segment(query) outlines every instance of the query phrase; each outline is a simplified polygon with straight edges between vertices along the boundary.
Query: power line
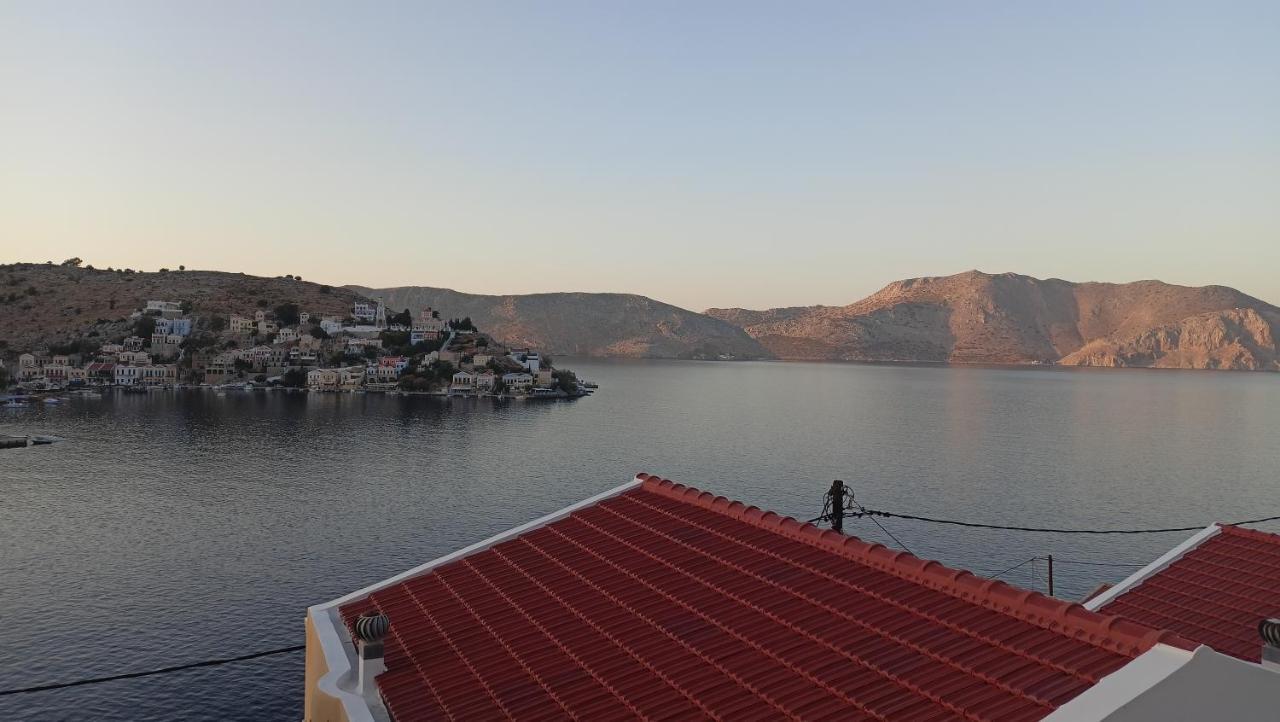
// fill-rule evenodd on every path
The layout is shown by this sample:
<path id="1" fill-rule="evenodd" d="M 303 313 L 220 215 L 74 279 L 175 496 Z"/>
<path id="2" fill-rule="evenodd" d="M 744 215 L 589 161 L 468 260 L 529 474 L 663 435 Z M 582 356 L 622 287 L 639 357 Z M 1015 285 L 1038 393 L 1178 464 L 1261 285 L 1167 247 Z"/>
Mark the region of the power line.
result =
<path id="1" fill-rule="evenodd" d="M 938 518 L 868 509 L 860 506 L 860 511 L 851 513 L 852 516 L 860 516 L 898 518 L 933 523 L 975 528 L 1015 531 L 1069 534 L 1142 534 L 1198 531 L 1204 529 L 1206 525 L 1145 529 L 1079 529 L 999 525 Z M 1227 523 L 1228 527 L 1280 520 L 1280 515 Z"/>
<path id="2" fill-rule="evenodd" d="M 159 669 L 127 673 L 101 677 L 81 679 L 69 682 L 57 683 L 5 690 L 0 690 L 0 697 L 28 693 L 53 690 L 112 681 L 157 675 L 197 668 L 214 666 L 304 650 L 306 645 L 297 645 L 232 657 L 208 660 L 167 667 Z"/>
<path id="3" fill-rule="evenodd" d="M 1032 557 L 1001 571 L 993 575 L 989 575 L 987 579 L 997 579 L 1001 576 L 1009 572 L 1013 571 L 1037 560 L 1039 557 Z"/>
<path id="4" fill-rule="evenodd" d="M 1147 566 L 1147 564 L 1141 563 L 1100 562 L 1096 561 L 1088 561 L 1066 560 L 1055 558 L 1055 563 L 1060 564 L 1093 566 L 1114 567 L 1123 567 L 1138 568 Z"/>
<path id="5" fill-rule="evenodd" d="M 914 555 L 915 554 L 872 515 L 871 519 L 879 528 L 904 550 Z"/>

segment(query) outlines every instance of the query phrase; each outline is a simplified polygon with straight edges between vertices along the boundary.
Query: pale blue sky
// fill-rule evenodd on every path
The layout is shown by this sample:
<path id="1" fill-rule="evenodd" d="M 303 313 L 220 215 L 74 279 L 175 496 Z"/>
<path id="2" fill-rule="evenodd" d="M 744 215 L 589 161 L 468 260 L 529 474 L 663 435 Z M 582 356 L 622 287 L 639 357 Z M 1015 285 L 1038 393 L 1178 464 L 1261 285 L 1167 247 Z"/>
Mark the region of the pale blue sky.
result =
<path id="1" fill-rule="evenodd" d="M 75 254 L 99 266 L 212 268 L 337 283 L 442 285 L 473 292 L 634 291 L 691 308 L 849 303 L 898 278 L 979 269 L 1075 279 L 1227 284 L 1280 304 L 1280 3 L 687 2 L 333 3 L 303 2 L 0 2 L 0 260 L 58 260 Z"/>

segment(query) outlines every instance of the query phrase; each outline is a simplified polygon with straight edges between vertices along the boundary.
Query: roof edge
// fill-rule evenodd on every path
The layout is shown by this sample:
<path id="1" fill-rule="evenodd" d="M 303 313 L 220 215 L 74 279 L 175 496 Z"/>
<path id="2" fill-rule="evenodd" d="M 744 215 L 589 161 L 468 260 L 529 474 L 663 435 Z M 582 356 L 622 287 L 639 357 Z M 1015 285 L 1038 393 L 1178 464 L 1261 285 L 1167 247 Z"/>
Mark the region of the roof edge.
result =
<path id="1" fill-rule="evenodd" d="M 854 561 L 1011 616 L 1043 628 L 1085 640 L 1098 646 L 1136 657 L 1160 643 L 1187 650 L 1196 649 L 1194 643 L 1166 630 L 1157 630 L 1119 616 L 1100 613 L 1081 605 L 1020 588 L 998 580 L 988 579 L 901 551 L 800 521 L 656 476 L 642 473 L 637 476 L 643 490 L 719 513 L 801 542 L 822 548 Z"/>
<path id="2" fill-rule="evenodd" d="M 353 690 L 356 663 L 354 645 L 350 638 L 350 633 L 338 614 L 338 608 L 352 601 L 364 598 L 377 591 L 431 571 L 437 567 L 487 549 L 532 530 L 566 517 L 581 509 L 638 487 L 643 481 L 637 476 L 628 482 L 521 525 L 517 526 L 461 549 L 328 602 L 308 607 L 308 615 L 315 630 L 327 670 L 316 683 L 321 691 L 341 702 L 347 715 L 352 722 L 375 722 L 378 718 L 366 699 Z"/>
<path id="3" fill-rule="evenodd" d="M 1106 676 L 1050 713 L 1042 722 L 1101 722 L 1191 662 L 1195 652 L 1158 644 Z"/>
<path id="4" fill-rule="evenodd" d="M 1083 606 L 1092 611 L 1097 611 L 1121 595 L 1129 591 L 1150 577 L 1160 572 L 1209 539 L 1221 533 L 1225 527 L 1217 524 L 1211 524 L 1190 537 L 1175 547 L 1105 591 L 1086 601 Z"/>

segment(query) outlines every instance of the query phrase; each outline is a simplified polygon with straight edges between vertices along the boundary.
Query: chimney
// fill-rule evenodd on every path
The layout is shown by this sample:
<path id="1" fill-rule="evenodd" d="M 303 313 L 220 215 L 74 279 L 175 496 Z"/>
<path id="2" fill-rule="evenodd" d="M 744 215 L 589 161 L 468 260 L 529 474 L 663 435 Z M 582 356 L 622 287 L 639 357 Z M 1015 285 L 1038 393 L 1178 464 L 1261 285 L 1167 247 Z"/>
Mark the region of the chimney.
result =
<path id="1" fill-rule="evenodd" d="M 389 618 L 384 614 L 374 611 L 362 614 L 354 624 L 358 659 L 358 668 L 357 691 L 364 697 L 377 694 L 374 678 L 385 670 L 383 639 L 389 629 Z"/>
<path id="2" fill-rule="evenodd" d="M 1262 638 L 1261 659 L 1261 665 L 1280 672 L 1280 619 L 1268 618 L 1260 621 L 1258 628 L 1259 634 Z"/>

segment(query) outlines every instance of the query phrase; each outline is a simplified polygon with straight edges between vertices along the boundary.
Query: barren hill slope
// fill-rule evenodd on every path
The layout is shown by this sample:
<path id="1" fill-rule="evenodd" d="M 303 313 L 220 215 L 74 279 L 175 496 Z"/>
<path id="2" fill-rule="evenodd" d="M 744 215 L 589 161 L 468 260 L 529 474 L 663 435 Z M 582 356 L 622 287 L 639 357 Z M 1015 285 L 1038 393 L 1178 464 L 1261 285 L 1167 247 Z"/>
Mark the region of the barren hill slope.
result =
<path id="1" fill-rule="evenodd" d="M 663 358 L 714 358 L 724 355 L 741 359 L 770 357 L 769 353 L 737 326 L 639 295 L 600 293 L 552 293 L 495 296 L 463 293 L 448 289 L 415 286 L 380 289 L 350 286 L 346 287 L 367 296 L 383 298 L 390 309 L 399 310 L 407 308 L 416 313 L 426 306 L 438 309 L 447 317 L 471 317 L 476 324 L 501 341 L 514 346 L 531 346 L 555 353 L 582 355 Z"/>
<path id="2" fill-rule="evenodd" d="M 1275 337 L 1280 327 L 1280 309 L 1228 287 L 1183 287 L 1150 280 L 1124 284 L 1073 283 L 1057 279 L 1044 280 L 1010 273 L 995 275 L 972 271 L 951 276 L 910 279 L 893 283 L 869 297 L 844 307 L 796 307 L 757 311 L 738 309 L 710 309 L 705 313 L 740 326 L 781 359 L 929 361 L 971 363 L 1060 363 L 1076 365 L 1149 366 L 1278 370 Z"/>
<path id="3" fill-rule="evenodd" d="M 37 348 L 45 344 L 62 342 L 123 321 L 149 300 L 191 301 L 195 316 L 240 314 L 250 315 L 259 308 L 271 308 L 290 301 L 313 314 L 350 315 L 352 304 L 359 296 L 351 290 L 284 278 L 269 278 L 214 271 L 122 272 L 37 264 L 12 264 L 0 266 L 0 338 L 10 352 Z"/>

